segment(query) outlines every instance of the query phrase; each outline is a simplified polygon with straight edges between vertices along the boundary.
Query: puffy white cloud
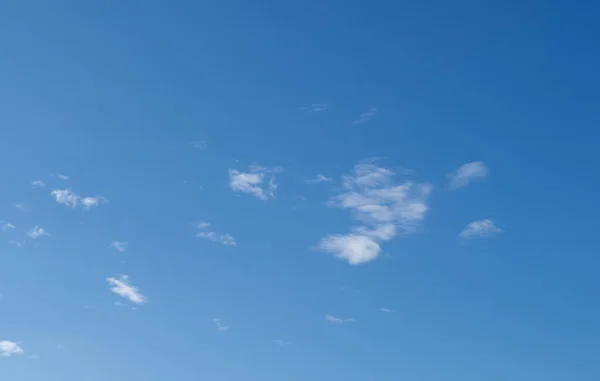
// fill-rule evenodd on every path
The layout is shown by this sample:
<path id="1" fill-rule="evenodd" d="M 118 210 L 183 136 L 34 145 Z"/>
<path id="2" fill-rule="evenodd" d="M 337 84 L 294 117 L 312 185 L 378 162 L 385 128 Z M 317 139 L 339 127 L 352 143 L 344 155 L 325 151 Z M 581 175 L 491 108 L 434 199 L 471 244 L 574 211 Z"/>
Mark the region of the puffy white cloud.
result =
<path id="1" fill-rule="evenodd" d="M 57 203 L 65 205 L 74 208 L 81 204 L 85 210 L 89 210 L 90 208 L 95 207 L 102 203 L 106 203 L 108 202 L 104 197 L 100 196 L 90 196 L 82 197 L 68 189 L 56 189 L 49 192 L 55 199 Z"/>
<path id="2" fill-rule="evenodd" d="M 280 172 L 281 168 L 269 169 L 256 165 L 251 165 L 248 172 L 243 172 L 233 169 L 229 169 L 229 178 L 230 188 L 235 192 L 249 193 L 264 201 L 275 197 L 275 192 L 277 188 L 275 173 Z"/>
<path id="3" fill-rule="evenodd" d="M 355 322 L 355 319 L 351 318 L 339 318 L 329 314 L 326 314 L 325 316 L 325 320 L 332 323 L 337 324 L 341 324 L 346 323 Z"/>
<path id="4" fill-rule="evenodd" d="M 478 179 L 482 179 L 488 176 L 489 170 L 485 165 L 483 161 L 477 161 L 473 162 L 470 162 L 462 165 L 457 169 L 448 175 L 450 181 L 449 188 L 452 190 L 456 190 L 463 187 L 467 186 L 471 182 Z"/>
<path id="5" fill-rule="evenodd" d="M 0 356 L 3 357 L 9 357 L 18 355 L 22 355 L 25 353 L 18 343 L 10 341 L 0 341 Z"/>
<path id="6" fill-rule="evenodd" d="M 361 113 L 358 119 L 353 122 L 353 124 L 362 124 L 367 122 L 371 119 L 378 113 L 378 109 L 375 107 L 371 107 L 370 109 L 365 112 Z"/>
<path id="7" fill-rule="evenodd" d="M 325 176 L 322 174 L 318 174 L 313 178 L 306 180 L 306 183 L 311 184 L 316 184 L 326 182 L 330 182 L 333 180 L 329 177 Z"/>
<path id="8" fill-rule="evenodd" d="M 222 319 L 218 318 L 214 318 L 213 321 L 218 331 L 223 332 L 227 331 L 231 328 L 223 322 Z"/>
<path id="9" fill-rule="evenodd" d="M 27 233 L 28 236 L 33 239 L 37 239 L 42 237 L 45 236 L 49 236 L 50 234 L 42 228 L 38 226 L 34 226 L 34 227 L 30 229 Z"/>
<path id="10" fill-rule="evenodd" d="M 138 304 L 143 304 L 147 302 L 147 297 L 142 294 L 139 289 L 133 286 L 129 281 L 129 277 L 126 275 L 120 275 L 117 277 L 110 277 L 106 279 L 110 287 L 110 291 L 122 297 L 127 299 L 133 303 Z"/>
<path id="11" fill-rule="evenodd" d="M 109 245 L 113 248 L 119 252 L 124 252 L 128 244 L 128 242 L 120 241 L 114 241 Z"/>
<path id="12" fill-rule="evenodd" d="M 351 174 L 343 177 L 343 191 L 329 200 L 328 206 L 350 210 L 354 219 L 362 225 L 353 228 L 351 232 L 343 235 L 337 234 L 329 235 L 321 239 L 316 248 L 322 251 L 327 252 L 354 265 L 369 262 L 378 257 L 381 251 L 380 243 L 392 239 L 399 234 L 407 234 L 413 232 L 424 217 L 429 208 L 427 202 L 432 189 L 429 185 L 415 183 L 408 180 L 398 185 L 393 182 L 394 172 L 389 169 L 379 167 L 371 162 L 364 162 L 355 166 Z"/>
<path id="13" fill-rule="evenodd" d="M 463 231 L 460 232 L 459 237 L 463 239 L 468 239 L 484 237 L 489 237 L 497 234 L 502 232 L 502 230 L 496 226 L 494 222 L 490 219 L 484 219 L 475 221 L 468 224 Z"/>

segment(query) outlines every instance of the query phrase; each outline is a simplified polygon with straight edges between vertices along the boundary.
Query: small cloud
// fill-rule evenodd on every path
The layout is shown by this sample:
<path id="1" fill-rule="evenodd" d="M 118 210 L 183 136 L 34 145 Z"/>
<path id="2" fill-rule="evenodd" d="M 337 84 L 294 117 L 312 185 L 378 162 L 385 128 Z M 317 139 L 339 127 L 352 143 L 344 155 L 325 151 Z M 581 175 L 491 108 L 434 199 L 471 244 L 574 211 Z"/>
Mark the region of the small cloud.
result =
<path id="1" fill-rule="evenodd" d="M 346 323 L 355 322 L 355 319 L 351 318 L 339 318 L 329 314 L 326 314 L 325 316 L 325 320 L 332 323 L 337 324 L 342 324 Z"/>
<path id="2" fill-rule="evenodd" d="M 393 311 L 394 310 L 387 308 L 383 308 L 383 307 L 378 310 L 381 312 L 388 313 L 392 313 Z"/>
<path id="3" fill-rule="evenodd" d="M 248 172 L 243 172 L 233 169 L 229 169 L 229 178 L 230 188 L 235 192 L 249 193 L 266 202 L 269 198 L 274 198 L 277 187 L 277 183 L 274 174 L 281 171 L 281 168 L 268 169 L 257 165 L 251 165 Z"/>
<path id="4" fill-rule="evenodd" d="M 233 236 L 229 234 L 225 233 L 226 234 L 220 234 L 214 231 L 204 230 L 211 226 L 209 222 L 201 221 L 197 223 L 197 227 L 200 231 L 196 235 L 197 238 L 208 240 L 222 244 L 228 246 L 236 246 L 237 244 Z"/>
<path id="5" fill-rule="evenodd" d="M 50 236 L 50 234 L 42 228 L 38 226 L 35 226 L 27 232 L 27 234 L 30 238 L 35 239 L 42 238 L 40 237 L 46 236 Z"/>
<path id="6" fill-rule="evenodd" d="M 205 229 L 209 227 L 210 227 L 210 223 L 203 221 L 198 222 L 198 226 L 197 224 L 198 229 Z"/>
<path id="7" fill-rule="evenodd" d="M 306 111 L 309 112 L 321 112 L 325 111 L 329 109 L 329 105 L 324 103 L 314 103 L 301 107 L 301 109 Z"/>
<path id="8" fill-rule="evenodd" d="M 0 341 L 0 357 L 9 357 L 13 356 L 22 355 L 25 353 L 18 343 L 10 341 Z"/>
<path id="9" fill-rule="evenodd" d="M 332 179 L 321 174 L 319 174 L 314 177 L 314 178 L 306 180 L 306 183 L 309 184 L 316 184 L 326 182 L 331 182 L 332 180 Z"/>
<path id="10" fill-rule="evenodd" d="M 275 339 L 277 340 L 272 340 L 273 343 L 279 346 L 284 346 L 291 345 L 291 342 L 279 339 Z"/>
<path id="11" fill-rule="evenodd" d="M 126 275 L 120 275 L 117 277 L 110 277 L 106 279 L 106 280 L 110 286 L 110 291 L 122 297 L 127 299 L 131 302 L 138 305 L 143 304 L 147 302 L 147 297 L 142 294 L 139 289 L 133 286 L 129 281 L 129 277 Z"/>
<path id="12" fill-rule="evenodd" d="M 31 182 L 32 187 L 37 188 L 41 188 L 46 186 L 46 184 L 41 180 L 35 180 Z"/>
<path id="13" fill-rule="evenodd" d="M 109 246 L 121 253 L 125 251 L 126 247 L 128 244 L 128 242 L 120 241 L 113 241 Z"/>
<path id="14" fill-rule="evenodd" d="M 20 241 L 13 240 L 9 241 L 10 244 L 18 247 L 23 247 L 24 245 L 24 241 Z"/>
<path id="15" fill-rule="evenodd" d="M 378 113 L 378 109 L 375 107 L 371 107 L 370 109 L 365 112 L 361 113 L 358 119 L 353 122 L 353 124 L 362 124 L 367 122 L 371 119 Z"/>
<path id="16" fill-rule="evenodd" d="M 62 180 L 66 180 L 65 181 L 69 179 L 69 176 L 62 174 L 56 174 L 55 176 Z"/>
<path id="17" fill-rule="evenodd" d="M 483 179 L 487 177 L 489 173 L 489 169 L 485 165 L 483 161 L 475 161 L 477 162 L 472 162 L 461 165 L 458 169 L 447 175 L 450 179 L 449 188 L 452 190 L 456 190 L 463 187 L 467 186 L 471 182 L 475 180 L 479 180 Z"/>
<path id="18" fill-rule="evenodd" d="M 191 143 L 192 148 L 200 150 L 205 150 L 207 145 L 205 140 L 196 140 Z"/>
<path id="19" fill-rule="evenodd" d="M 56 346 L 57 351 L 58 350 L 64 350 L 65 348 L 63 345 L 59 344 Z"/>
<path id="20" fill-rule="evenodd" d="M 459 237 L 463 239 L 469 239 L 476 238 L 489 237 L 497 234 L 502 232 L 502 230 L 496 226 L 492 220 L 488 219 L 481 220 L 475 221 L 467 225 L 465 229 L 459 233 Z"/>
<path id="21" fill-rule="evenodd" d="M 13 203 L 13 207 L 16 209 L 23 211 L 27 211 L 27 208 L 25 204 L 21 202 L 15 202 L 17 203 Z"/>
<path id="22" fill-rule="evenodd" d="M 223 322 L 220 318 L 214 318 L 213 321 L 214 325 L 215 324 L 218 331 L 223 332 L 227 331 L 231 328 Z"/>
<path id="23" fill-rule="evenodd" d="M 84 197 L 80 196 L 68 189 L 55 189 L 50 192 L 51 196 L 53 196 L 57 203 L 65 205 L 74 208 L 81 204 L 85 210 L 89 210 L 90 208 L 98 206 L 100 204 L 109 202 L 102 196 L 88 196 Z"/>
<path id="24" fill-rule="evenodd" d="M 6 232 L 15 228 L 15 225 L 11 224 L 13 223 L 4 222 L 0 222 L 0 231 L 5 232 Z"/>

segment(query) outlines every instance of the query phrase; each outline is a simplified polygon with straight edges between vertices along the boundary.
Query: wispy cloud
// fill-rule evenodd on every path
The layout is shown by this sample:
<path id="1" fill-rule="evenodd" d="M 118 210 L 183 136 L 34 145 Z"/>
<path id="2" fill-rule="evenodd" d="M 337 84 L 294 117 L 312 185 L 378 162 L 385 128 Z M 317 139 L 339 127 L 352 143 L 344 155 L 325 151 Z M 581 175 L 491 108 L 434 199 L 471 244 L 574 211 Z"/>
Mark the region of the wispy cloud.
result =
<path id="1" fill-rule="evenodd" d="M 124 252 L 128 244 L 127 242 L 121 241 L 113 241 L 109 246 L 121 253 Z"/>
<path id="2" fill-rule="evenodd" d="M 231 328 L 223 322 L 220 318 L 214 318 L 213 321 L 218 331 L 223 332 L 227 331 Z"/>
<path id="3" fill-rule="evenodd" d="M 329 206 L 351 210 L 354 219 L 359 223 L 350 233 L 342 235 L 329 235 L 325 237 L 317 244 L 316 248 L 322 251 L 327 252 L 354 265 L 365 263 L 376 259 L 381 251 L 380 243 L 392 239 L 399 234 L 406 234 L 414 232 L 419 223 L 423 220 L 428 209 L 427 201 L 432 189 L 430 185 L 415 183 L 409 180 L 397 185 L 393 182 L 394 172 L 389 169 L 379 167 L 372 162 L 367 161 L 357 164 L 351 174 L 343 177 L 343 191 L 329 201 Z"/>
<path id="4" fill-rule="evenodd" d="M 279 346 L 284 346 L 291 345 L 292 343 L 288 341 L 279 339 L 274 339 L 276 340 L 272 340 L 273 343 Z"/>
<path id="5" fill-rule="evenodd" d="M 42 228 L 38 226 L 34 226 L 34 227 L 30 229 L 27 233 L 28 236 L 33 239 L 37 239 L 42 237 L 45 236 L 50 236 L 50 234 Z"/>
<path id="6" fill-rule="evenodd" d="M 490 219 L 484 219 L 476 221 L 469 223 L 464 230 L 460 232 L 459 237 L 463 239 L 467 239 L 489 237 L 497 234 L 502 232 L 502 230 L 496 226 L 494 222 Z"/>
<path id="7" fill-rule="evenodd" d="M 83 197 L 75 193 L 68 189 L 55 189 L 50 192 L 51 196 L 55 199 L 57 203 L 65 205 L 74 208 L 81 204 L 85 210 L 89 210 L 90 208 L 95 207 L 102 203 L 107 203 L 108 201 L 104 197 L 100 196 L 89 196 Z"/>
<path id="8" fill-rule="evenodd" d="M 347 323 L 355 322 L 355 319 L 351 318 L 339 318 L 329 314 L 326 314 L 325 316 L 325 320 L 332 323 L 336 324 L 340 324 Z"/>
<path id="9" fill-rule="evenodd" d="M 483 179 L 489 175 L 489 169 L 485 165 L 483 161 L 477 161 L 464 164 L 454 171 L 448 174 L 448 176 L 450 179 L 449 188 L 452 190 L 456 190 L 463 187 L 467 186 L 471 182 L 475 180 L 479 180 Z"/>
<path id="10" fill-rule="evenodd" d="M 233 236 L 229 234 L 225 233 L 226 234 L 220 234 L 214 231 L 206 230 L 211 226 L 209 222 L 201 221 L 197 223 L 197 227 L 200 231 L 196 235 L 197 238 L 204 239 L 219 243 L 228 246 L 236 246 L 237 244 Z"/>
<path id="11" fill-rule="evenodd" d="M 52 172 L 51 176 L 54 176 L 59 178 L 60 179 L 65 181 L 69 179 L 69 176 L 63 174 L 53 173 Z"/>
<path id="12" fill-rule="evenodd" d="M 381 312 L 388 313 L 392 313 L 393 311 L 393 310 L 389 308 L 385 308 L 383 307 L 378 310 Z"/>
<path id="13" fill-rule="evenodd" d="M 15 202 L 14 204 L 13 202 L 13 207 L 21 211 L 27 211 L 27 207 L 24 203 L 20 202 Z"/>
<path id="14" fill-rule="evenodd" d="M 106 279 L 110 287 L 110 291 L 122 297 L 127 299 L 131 302 L 138 305 L 143 304 L 147 302 L 147 297 L 142 294 L 139 289 L 131 284 L 127 275 L 120 275 L 117 277 L 110 277 Z"/>
<path id="15" fill-rule="evenodd" d="M 9 243 L 15 246 L 19 247 L 23 247 L 24 245 L 24 241 L 11 240 L 10 242 L 9 240 Z"/>
<path id="16" fill-rule="evenodd" d="M 207 145 L 206 141 L 202 140 L 196 140 L 191 143 L 192 148 L 199 150 L 205 150 L 207 146 Z"/>
<path id="17" fill-rule="evenodd" d="M 302 107 L 301 109 L 310 112 L 321 112 L 325 111 L 329 109 L 329 105 L 324 103 L 314 103 Z"/>
<path id="18" fill-rule="evenodd" d="M 367 122 L 375 116 L 378 112 L 378 108 L 374 107 L 372 107 L 368 110 L 360 114 L 358 119 L 353 122 L 353 124 L 362 124 Z"/>
<path id="19" fill-rule="evenodd" d="M 233 169 L 229 169 L 229 180 L 231 189 L 235 192 L 249 193 L 264 201 L 275 197 L 275 192 L 277 188 L 275 173 L 281 172 L 281 168 L 268 169 L 257 165 L 251 165 L 248 172 L 243 172 Z"/>
<path id="20" fill-rule="evenodd" d="M 46 184 L 41 180 L 33 180 L 35 181 L 31 181 L 31 186 L 35 188 L 41 188 L 46 186 Z"/>
<path id="21" fill-rule="evenodd" d="M 22 355 L 25 353 L 18 343 L 10 341 L 0 341 L 0 356 L 3 357 L 9 357 L 18 355 Z"/>
<path id="22" fill-rule="evenodd" d="M 309 184 L 317 184 L 327 182 L 331 182 L 332 180 L 331 178 L 321 174 L 318 174 L 313 178 L 306 180 L 306 183 Z"/>
<path id="23" fill-rule="evenodd" d="M 5 232 L 16 228 L 16 226 L 11 223 L 5 222 L 0 221 L 0 231 Z"/>

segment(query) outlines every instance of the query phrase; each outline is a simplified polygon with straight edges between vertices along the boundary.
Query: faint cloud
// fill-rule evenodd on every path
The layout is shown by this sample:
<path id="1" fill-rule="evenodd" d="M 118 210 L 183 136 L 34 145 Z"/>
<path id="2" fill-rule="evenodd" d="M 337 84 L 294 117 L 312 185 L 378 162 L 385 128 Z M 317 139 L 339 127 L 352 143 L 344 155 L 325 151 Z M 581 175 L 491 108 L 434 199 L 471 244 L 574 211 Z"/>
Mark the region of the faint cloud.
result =
<path id="1" fill-rule="evenodd" d="M 313 178 L 306 180 L 306 183 L 309 184 L 316 184 L 326 182 L 331 182 L 332 180 L 332 179 L 328 177 L 321 174 L 318 174 Z"/>
<path id="2" fill-rule="evenodd" d="M 109 246 L 121 253 L 124 252 L 128 244 L 128 242 L 120 241 L 113 241 Z"/>
<path id="3" fill-rule="evenodd" d="M 5 232 L 16 228 L 16 226 L 11 223 L 5 222 L 0 222 L 0 231 Z"/>
<path id="4" fill-rule="evenodd" d="M 353 219 L 360 223 L 347 234 L 333 234 L 325 237 L 317 244 L 316 249 L 329 253 L 354 265 L 365 263 L 376 259 L 381 251 L 380 243 L 391 239 L 400 234 L 408 234 L 414 232 L 419 224 L 423 220 L 428 209 L 427 201 L 432 189 L 431 185 L 415 183 L 409 180 L 399 184 L 393 182 L 395 173 L 389 169 L 379 167 L 372 162 L 367 161 L 356 165 L 351 174 L 343 177 L 343 187 L 341 193 L 330 199 L 328 206 L 337 208 L 350 209 Z"/>
<path id="5" fill-rule="evenodd" d="M 53 196 L 56 202 L 73 208 L 77 207 L 80 203 L 83 206 L 84 210 L 88 210 L 93 207 L 95 207 L 102 203 L 107 203 L 108 201 L 104 197 L 100 196 L 93 196 L 95 197 L 88 196 L 84 197 L 80 196 L 68 189 L 55 189 L 50 192 L 51 196 Z"/>
<path id="6" fill-rule="evenodd" d="M 13 207 L 16 209 L 23 211 L 27 211 L 27 208 L 25 204 L 21 202 L 15 202 L 17 203 L 13 203 Z"/>
<path id="7" fill-rule="evenodd" d="M 353 122 L 353 124 L 362 124 L 367 122 L 371 119 L 378 113 L 378 109 L 375 107 L 371 107 L 370 109 L 365 112 L 361 113 L 358 119 Z"/>
<path id="8" fill-rule="evenodd" d="M 42 238 L 40 237 L 46 236 L 50 236 L 50 234 L 42 228 L 38 226 L 35 226 L 27 232 L 27 234 L 30 238 L 35 239 Z"/>
<path id="9" fill-rule="evenodd" d="M 37 188 L 41 188 L 46 186 L 46 184 L 41 180 L 33 180 L 35 181 L 31 181 L 31 183 L 32 187 Z"/>
<path id="10" fill-rule="evenodd" d="M 10 241 L 9 242 L 9 243 L 15 246 L 19 247 L 23 247 L 24 245 L 24 241 L 20 241 L 12 240 Z"/>
<path id="11" fill-rule="evenodd" d="M 329 105 L 324 103 L 314 103 L 301 107 L 301 109 L 306 111 L 309 112 L 321 112 L 325 111 L 329 109 Z"/>
<path id="12" fill-rule="evenodd" d="M 355 322 L 355 319 L 351 318 L 339 318 L 329 314 L 326 314 L 325 316 L 325 320 L 332 323 L 337 324 L 342 324 L 346 323 Z"/>
<path id="13" fill-rule="evenodd" d="M 205 150 L 207 146 L 207 145 L 206 141 L 202 140 L 196 140 L 191 143 L 192 148 L 200 150 Z"/>
<path id="14" fill-rule="evenodd" d="M 388 313 L 392 313 L 393 311 L 394 310 L 387 308 L 383 308 L 383 307 L 378 310 L 381 312 Z"/>
<path id="15" fill-rule="evenodd" d="M 106 279 L 110 287 L 110 291 L 122 297 L 127 299 L 131 302 L 138 305 L 143 304 L 147 302 L 147 297 L 142 294 L 139 289 L 135 287 L 131 284 L 127 275 L 120 275 L 117 277 L 110 277 Z"/>
<path id="16" fill-rule="evenodd" d="M 257 165 L 251 165 L 248 172 L 243 172 L 233 169 L 229 169 L 229 178 L 230 188 L 235 192 L 239 192 L 248 193 L 266 202 L 270 198 L 274 198 L 277 185 L 275 174 L 282 171 L 281 168 L 268 169 Z"/>
<path id="17" fill-rule="evenodd" d="M 213 321 L 218 331 L 223 332 L 227 331 L 231 328 L 223 322 L 220 318 L 214 318 Z"/>
<path id="18" fill-rule="evenodd" d="M 51 173 L 50 176 L 57 177 L 60 179 L 65 181 L 69 179 L 69 176 L 63 174 Z"/>
<path id="19" fill-rule="evenodd" d="M 65 348 L 63 345 L 59 344 L 56 346 L 57 351 L 58 350 L 64 350 Z"/>
<path id="20" fill-rule="evenodd" d="M 272 340 L 273 343 L 279 346 L 285 346 L 293 344 L 291 342 L 279 339 L 275 339 L 277 340 Z"/>
<path id="21" fill-rule="evenodd" d="M 469 223 L 464 230 L 459 233 L 459 237 L 463 239 L 469 239 L 476 238 L 489 237 L 497 234 L 502 232 L 502 230 L 496 226 L 494 222 L 490 219 L 484 219 L 476 221 Z"/>
<path id="22" fill-rule="evenodd" d="M 25 353 L 18 343 L 10 341 L 0 341 L 0 356 L 3 357 L 9 357 L 13 356 L 22 355 Z"/>
<path id="23" fill-rule="evenodd" d="M 489 169 L 485 165 L 483 161 L 476 161 L 461 165 L 458 169 L 447 175 L 450 179 L 449 188 L 452 190 L 456 190 L 460 188 L 464 187 L 474 180 L 479 180 L 483 179 L 489 175 Z"/>
<path id="24" fill-rule="evenodd" d="M 209 222 L 201 221 L 197 223 L 197 227 L 200 231 L 196 235 L 197 238 L 208 240 L 222 244 L 228 246 L 236 246 L 237 244 L 233 236 L 229 234 L 225 233 L 226 234 L 220 234 L 214 231 L 210 231 L 206 230 L 211 226 Z"/>

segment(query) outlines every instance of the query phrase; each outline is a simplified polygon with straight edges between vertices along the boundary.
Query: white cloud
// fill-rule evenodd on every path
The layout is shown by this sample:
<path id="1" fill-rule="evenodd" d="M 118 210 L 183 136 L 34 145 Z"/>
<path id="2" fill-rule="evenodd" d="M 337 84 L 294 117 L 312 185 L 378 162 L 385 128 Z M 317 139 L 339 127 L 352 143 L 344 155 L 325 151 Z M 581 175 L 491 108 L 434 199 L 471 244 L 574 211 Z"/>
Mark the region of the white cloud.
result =
<path id="1" fill-rule="evenodd" d="M 128 243 L 123 241 L 114 241 L 109 245 L 116 250 L 121 253 L 124 252 Z"/>
<path id="2" fill-rule="evenodd" d="M 314 177 L 314 178 L 306 180 L 306 183 L 311 184 L 316 184 L 326 182 L 331 182 L 332 180 L 332 179 L 328 177 L 321 174 L 319 174 Z"/>
<path id="3" fill-rule="evenodd" d="M 476 221 L 469 223 L 464 230 L 460 232 L 459 237 L 463 239 L 468 239 L 482 237 L 489 237 L 497 234 L 503 231 L 499 228 L 498 228 L 492 220 L 488 219 L 484 219 Z"/>
<path id="4" fill-rule="evenodd" d="M 57 177 L 62 180 L 68 180 L 69 178 L 69 176 L 62 174 L 56 174 Z"/>
<path id="5" fill-rule="evenodd" d="M 382 308 L 379 309 L 379 311 L 386 313 L 391 313 L 394 311 L 391 309 L 382 307 Z"/>
<path id="6" fill-rule="evenodd" d="M 17 355 L 22 355 L 25 353 L 18 343 L 10 341 L 0 341 L 0 356 L 3 357 L 9 357 Z"/>
<path id="7" fill-rule="evenodd" d="M 57 203 L 65 205 L 74 208 L 81 204 L 86 211 L 93 207 L 97 206 L 102 203 L 106 203 L 108 202 L 104 197 L 100 196 L 88 196 L 84 197 L 80 196 L 68 189 L 64 189 L 60 190 L 56 189 L 49 192 L 55 199 Z"/>
<path id="8" fill-rule="evenodd" d="M 454 190 L 467 186 L 472 180 L 482 179 L 488 176 L 489 172 L 483 161 L 475 161 L 477 162 L 472 162 L 461 165 L 458 169 L 447 175 L 450 179 L 449 189 Z"/>
<path id="9" fill-rule="evenodd" d="M 358 119 L 353 122 L 353 124 L 360 124 L 365 123 L 367 122 L 377 114 L 378 110 L 376 107 L 371 107 L 370 109 L 365 112 L 361 113 Z"/>
<path id="10" fill-rule="evenodd" d="M 29 237 L 33 239 L 37 239 L 44 236 L 49 236 L 50 234 L 42 228 L 38 226 L 35 226 L 27 232 L 27 234 Z"/>
<path id="11" fill-rule="evenodd" d="M 301 109 L 305 110 L 309 112 L 322 112 L 328 110 L 329 106 L 328 104 L 322 103 L 314 103 L 302 107 Z"/>
<path id="12" fill-rule="evenodd" d="M 35 180 L 31 182 L 32 187 L 37 188 L 41 188 L 46 186 L 46 184 L 41 180 Z"/>
<path id="13" fill-rule="evenodd" d="M 110 291 L 122 297 L 127 299 L 133 303 L 137 304 L 141 304 L 146 303 L 147 297 L 140 292 L 138 288 L 134 287 L 129 281 L 129 277 L 126 275 L 120 275 L 116 278 L 114 277 L 110 277 L 106 279 L 110 287 Z"/>
<path id="14" fill-rule="evenodd" d="M 228 246 L 236 246 L 237 244 L 233 236 L 227 233 L 223 234 L 218 233 L 213 231 L 209 231 L 205 230 L 211 226 L 209 222 L 201 221 L 197 224 L 197 228 L 202 231 L 199 231 L 196 235 L 197 238 L 208 240 L 222 244 Z"/>
<path id="15" fill-rule="evenodd" d="M 326 314 L 325 316 L 325 320 L 332 323 L 337 324 L 341 324 L 346 323 L 355 322 L 355 319 L 351 318 L 339 318 L 329 314 Z"/>
<path id="16" fill-rule="evenodd" d="M 432 187 L 426 184 L 419 184 L 409 181 L 399 184 L 393 182 L 394 171 L 377 166 L 371 162 L 364 162 L 355 166 L 351 174 L 343 177 L 343 191 L 329 201 L 329 206 L 350 210 L 354 219 L 359 222 L 359 226 L 353 228 L 351 232 L 343 235 L 333 234 L 325 237 L 317 244 L 316 249 L 329 253 L 354 265 L 369 262 L 378 257 L 381 251 L 380 243 L 392 239 L 399 234 L 407 234 L 413 232 L 424 217 L 429 208 L 427 202 Z"/>
<path id="17" fill-rule="evenodd" d="M 206 149 L 207 143 L 206 145 L 206 141 L 202 140 L 196 140 L 191 143 L 193 149 L 203 150 Z"/>
<path id="18" fill-rule="evenodd" d="M 9 243 L 15 246 L 19 247 L 23 247 L 24 245 L 24 241 L 20 241 L 12 240 L 10 241 L 9 242 Z"/>
<path id="19" fill-rule="evenodd" d="M 15 202 L 17 203 L 13 203 L 13 207 L 16 209 L 23 211 L 27 211 L 27 207 L 24 203 L 20 202 Z"/>
<path id="20" fill-rule="evenodd" d="M 5 232 L 14 229 L 16 226 L 11 223 L 5 222 L 0 222 L 0 231 Z"/>
<path id="21" fill-rule="evenodd" d="M 233 169 L 229 169 L 229 180 L 231 189 L 235 192 L 242 192 L 251 194 L 264 201 L 268 200 L 270 198 L 274 198 L 277 187 L 276 179 L 274 174 L 281 171 L 281 168 L 269 169 L 256 165 L 251 165 L 248 172 L 243 172 Z"/>
<path id="22" fill-rule="evenodd" d="M 213 321 L 216 326 L 217 330 L 223 332 L 227 331 L 231 328 L 223 322 L 220 318 L 214 318 Z"/>

